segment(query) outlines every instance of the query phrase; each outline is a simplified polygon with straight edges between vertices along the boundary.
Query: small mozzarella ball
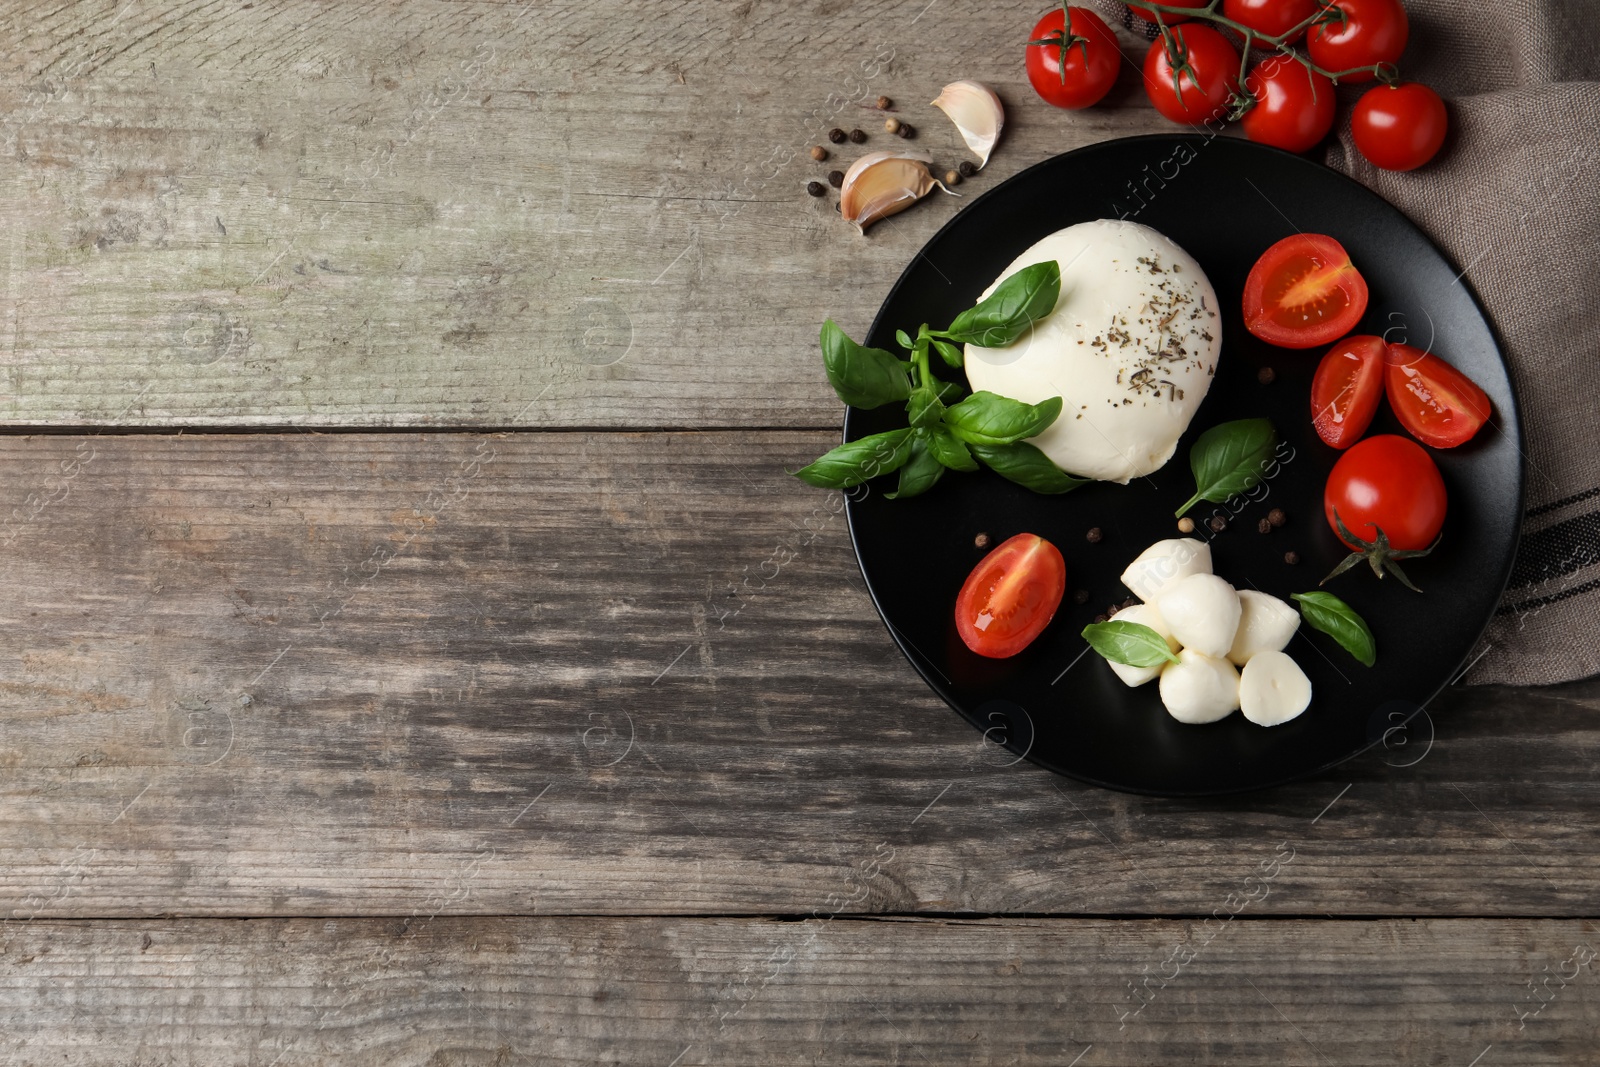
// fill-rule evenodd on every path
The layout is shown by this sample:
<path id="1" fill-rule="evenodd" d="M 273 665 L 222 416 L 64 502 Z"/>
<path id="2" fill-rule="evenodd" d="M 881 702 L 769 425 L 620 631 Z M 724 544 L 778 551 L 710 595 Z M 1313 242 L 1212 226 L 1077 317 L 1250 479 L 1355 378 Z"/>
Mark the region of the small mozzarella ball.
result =
<path id="1" fill-rule="evenodd" d="M 1245 717 L 1252 722 L 1264 726 L 1274 726 L 1295 718 L 1308 707 L 1311 697 L 1311 683 L 1291 657 L 1280 651 L 1262 651 L 1251 657 L 1244 667 L 1239 680 L 1239 700 Z"/>
<path id="2" fill-rule="evenodd" d="M 1257 590 L 1238 590 L 1241 611 L 1237 630 L 1227 658 L 1241 668 L 1255 655 L 1267 651 L 1277 652 L 1285 648 L 1296 632 L 1300 623 L 1300 615 L 1292 606 L 1280 599 Z"/>
<path id="3" fill-rule="evenodd" d="M 1233 644 L 1241 614 L 1240 600 L 1234 588 L 1220 577 L 1207 573 L 1186 576 L 1162 594 L 1156 603 L 1173 634 L 1182 646 L 1214 657 L 1225 658 Z"/>
<path id="4" fill-rule="evenodd" d="M 1163 703 L 1170 714 L 1180 722 L 1196 724 L 1212 722 L 1225 717 L 1240 706 L 1240 677 L 1236 668 L 1226 660 L 1185 648 L 1179 655 L 1179 663 L 1167 665 L 1160 675 L 1159 690 Z"/>
<path id="5" fill-rule="evenodd" d="M 1153 544 L 1131 563 L 1121 576 L 1122 583 L 1141 600 L 1151 604 L 1180 580 L 1190 575 L 1212 573 L 1212 562 L 1209 544 L 1195 539 L 1168 539 Z"/>
<path id="6" fill-rule="evenodd" d="M 1132 622 L 1150 627 L 1166 640 L 1169 650 L 1177 653 L 1179 645 L 1160 613 L 1153 605 L 1139 604 L 1118 611 L 1113 618 L 1118 621 Z M 1145 684 L 1159 676 L 1166 663 L 1152 667 L 1136 667 L 1107 660 L 1108 664 L 1115 674 L 1130 688 Z"/>

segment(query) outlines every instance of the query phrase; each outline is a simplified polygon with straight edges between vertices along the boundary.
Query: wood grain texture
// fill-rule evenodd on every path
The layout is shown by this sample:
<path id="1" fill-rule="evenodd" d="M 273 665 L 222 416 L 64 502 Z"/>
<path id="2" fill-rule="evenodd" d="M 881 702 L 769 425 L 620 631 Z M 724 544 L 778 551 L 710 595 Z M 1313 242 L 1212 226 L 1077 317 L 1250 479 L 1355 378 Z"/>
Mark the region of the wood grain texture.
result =
<path id="1" fill-rule="evenodd" d="M 1578 921 L 1236 921 L 1213 933 L 1183 922 L 1049 920 L 772 922 L 692 919 L 438 919 L 47 923 L 12 924 L 0 967 L 0 1051 L 14 1064 L 160 1063 L 174 1065 L 702 1064 L 706 1063 L 1198 1065 L 1325 1067 L 1330 1064 L 1573 1064 L 1590 1062 L 1600 1013 L 1596 925 Z"/>
<path id="2" fill-rule="evenodd" d="M 896 144 L 866 103 L 887 92 L 921 131 L 916 143 L 951 166 L 965 155 L 955 128 L 927 103 L 948 79 L 973 76 L 995 85 L 1010 107 L 1006 139 L 990 167 L 960 191 L 975 194 L 1045 157 L 1110 136 L 1173 129 L 1147 107 L 1133 66 L 1103 107 L 1072 116 L 1040 103 L 1026 84 L 1019 52 L 1027 27 L 1011 9 L 905 0 L 795 3 L 394 2 L 218 4 L 196 0 L 67 3 L 48 12 L 15 0 L 0 5 L 1 224 L 7 251 L 0 419 L 15 425 L 582 427 L 829 426 L 839 417 L 814 347 L 825 316 L 860 334 L 901 269 L 963 202 L 943 195 L 859 237 L 803 186 L 866 150 Z M 805 154 L 834 124 L 871 130 L 872 141 L 821 166 Z"/>
<path id="3" fill-rule="evenodd" d="M 1262 794 L 1212 801 L 1153 800 L 1086 788 L 1010 761 L 930 695 L 893 646 L 861 587 L 836 496 L 808 489 L 784 473 L 829 444 L 826 432 L 661 434 L 58 436 L 0 439 L 0 799 L 0 914 L 14 918 L 179 915 L 637 914 L 988 913 L 1205 915 L 1232 903 L 1280 846 L 1298 855 L 1249 914 L 1591 915 L 1594 907 L 1598 681 L 1538 691 L 1449 690 L 1410 735 L 1319 778 Z M 1109 600 L 1115 579 L 1104 575 L 1090 592 Z"/>

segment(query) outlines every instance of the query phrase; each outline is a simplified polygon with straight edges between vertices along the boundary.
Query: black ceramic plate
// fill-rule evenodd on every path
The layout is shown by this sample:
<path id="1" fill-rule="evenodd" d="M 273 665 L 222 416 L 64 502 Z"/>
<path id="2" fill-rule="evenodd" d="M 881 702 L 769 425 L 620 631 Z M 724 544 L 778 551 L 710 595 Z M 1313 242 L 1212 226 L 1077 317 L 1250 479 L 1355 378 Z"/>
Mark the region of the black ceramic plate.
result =
<path id="1" fill-rule="evenodd" d="M 1395 208 L 1356 182 L 1300 157 L 1239 140 L 1188 135 L 1139 137 L 1097 144 L 1048 160 L 1010 179 L 966 207 L 927 244 L 892 289 L 865 341 L 895 351 L 894 329 L 948 325 L 1025 247 L 1060 227 L 1099 218 L 1127 217 L 1165 233 L 1198 259 L 1223 304 L 1223 346 L 1216 380 L 1173 459 L 1155 475 L 1126 486 L 1095 482 L 1063 496 L 1038 496 L 988 472 L 950 473 L 924 497 L 887 501 L 893 478 L 879 479 L 848 505 L 851 535 L 870 593 L 898 645 L 929 685 L 975 727 L 1038 765 L 1085 782 L 1151 794 L 1194 795 L 1244 791 L 1311 775 L 1353 756 L 1396 728 L 1455 677 L 1488 622 L 1508 576 L 1518 533 L 1522 493 L 1520 429 L 1511 383 L 1490 326 L 1455 267 Z M 1407 566 L 1420 595 L 1362 569 L 1344 574 L 1329 586 L 1367 619 L 1379 645 L 1376 667 L 1364 668 L 1328 638 L 1304 627 L 1287 650 L 1313 681 L 1313 701 L 1305 715 L 1275 728 L 1258 727 L 1237 714 L 1205 726 L 1182 725 L 1165 714 L 1155 685 L 1124 687 L 1079 635 L 1095 615 L 1128 596 L 1118 576 L 1135 556 L 1155 540 L 1177 536 L 1173 512 L 1193 491 L 1187 456 L 1194 437 L 1223 420 L 1270 417 L 1295 454 L 1272 481 L 1268 500 L 1248 505 L 1211 542 L 1216 572 L 1240 588 L 1255 587 L 1280 597 L 1312 589 L 1346 553 L 1322 519 L 1321 491 L 1337 454 L 1317 438 L 1309 419 L 1309 388 L 1322 348 L 1299 352 L 1273 348 L 1246 333 L 1239 300 L 1248 270 L 1263 249 L 1296 231 L 1331 234 L 1345 246 L 1370 285 L 1370 306 L 1358 331 L 1429 347 L 1475 379 L 1494 403 L 1494 423 L 1457 450 L 1433 450 L 1451 500 L 1442 543 L 1432 556 Z M 993 544 L 1026 530 L 1056 543 L 1068 563 L 1068 594 L 1050 627 L 1024 652 L 1008 660 L 987 660 L 968 651 L 953 629 L 953 602 L 962 582 L 982 555 L 973 538 L 985 531 Z M 848 411 L 846 440 L 904 425 L 903 410 Z M 1272 506 L 1286 509 L 1288 525 L 1263 536 L 1256 523 Z M 1385 404 L 1369 433 L 1403 433 Z M 1257 372 L 1270 365 L 1277 379 L 1263 386 Z M 1085 541 L 1090 527 L 1104 531 L 1099 544 Z M 1074 589 L 1090 592 L 1086 605 L 1072 602 Z"/>

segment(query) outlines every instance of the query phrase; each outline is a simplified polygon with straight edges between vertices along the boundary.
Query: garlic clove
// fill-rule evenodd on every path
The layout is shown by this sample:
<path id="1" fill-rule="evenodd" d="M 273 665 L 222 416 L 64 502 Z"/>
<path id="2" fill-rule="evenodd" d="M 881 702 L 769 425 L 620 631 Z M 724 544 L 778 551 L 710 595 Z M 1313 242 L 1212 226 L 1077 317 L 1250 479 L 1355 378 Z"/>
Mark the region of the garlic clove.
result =
<path id="1" fill-rule="evenodd" d="M 968 146 L 979 158 L 979 170 L 986 164 L 1004 126 L 1004 109 L 997 95 L 985 85 L 975 81 L 964 80 L 947 84 L 932 104 L 944 111 L 956 126 Z"/>
<path id="2" fill-rule="evenodd" d="M 905 209 L 937 187 L 950 192 L 930 171 L 931 156 L 920 153 L 873 152 L 861 157 L 852 164 L 845 174 L 841 187 L 840 211 L 842 216 L 863 232 L 871 224 Z"/>

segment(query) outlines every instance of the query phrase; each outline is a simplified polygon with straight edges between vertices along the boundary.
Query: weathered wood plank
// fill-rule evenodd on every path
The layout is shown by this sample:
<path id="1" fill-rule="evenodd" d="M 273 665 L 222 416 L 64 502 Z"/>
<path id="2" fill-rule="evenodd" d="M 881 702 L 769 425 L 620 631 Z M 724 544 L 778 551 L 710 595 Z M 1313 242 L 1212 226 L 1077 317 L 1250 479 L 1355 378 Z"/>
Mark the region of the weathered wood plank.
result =
<path id="1" fill-rule="evenodd" d="M 925 1063 L 1125 1065 L 1566 1064 L 1589 1062 L 1600 1017 L 1595 957 L 1600 941 L 1593 922 L 1508 920 L 1238 921 L 1212 929 L 1186 922 L 1061 920 L 771 922 L 681 919 L 417 919 L 34 923 L 7 927 L 0 981 L 1 1050 L 15 1064 L 159 1063 L 177 1065 L 624 1063 Z"/>
<path id="2" fill-rule="evenodd" d="M 991 81 L 1011 106 L 1007 140 L 989 168 L 961 191 L 975 194 L 1046 156 L 1092 141 L 1165 127 L 1145 102 L 1132 66 L 1105 106 L 1071 116 L 1040 103 L 1025 82 L 1016 12 L 981 5 L 929 8 L 925 0 L 865 0 L 855 3 L 419 3 L 127 4 L 63 4 L 46 17 L 22 2 L 0 6 L 1 218 L 8 250 L 0 419 L 13 425 L 814 427 L 836 424 L 839 412 L 814 353 L 817 328 L 828 314 L 859 332 L 905 264 L 962 202 L 944 196 L 859 237 L 803 185 L 828 170 L 805 155 L 835 123 L 872 130 L 872 142 L 840 153 L 830 167 L 891 140 L 861 103 L 888 92 L 922 130 L 917 143 L 952 165 L 962 154 L 957 131 L 926 102 L 952 77 Z"/>
<path id="3" fill-rule="evenodd" d="M 1011 762 L 932 697 L 895 650 L 863 592 L 836 500 L 783 474 L 828 443 L 824 432 L 755 434 L 255 435 L 0 438 L 0 756 L 0 916 L 406 914 L 466 869 L 472 884 L 439 907 L 470 913 L 798 913 L 839 906 L 851 911 L 1208 914 L 1285 842 L 1298 856 L 1251 914 L 1585 914 L 1594 904 L 1598 682 L 1534 691 L 1453 691 L 1431 708 L 1432 750 L 1420 723 L 1408 749 L 1379 750 L 1323 778 L 1263 794 L 1206 803 L 1153 800 L 1088 789 Z"/>

